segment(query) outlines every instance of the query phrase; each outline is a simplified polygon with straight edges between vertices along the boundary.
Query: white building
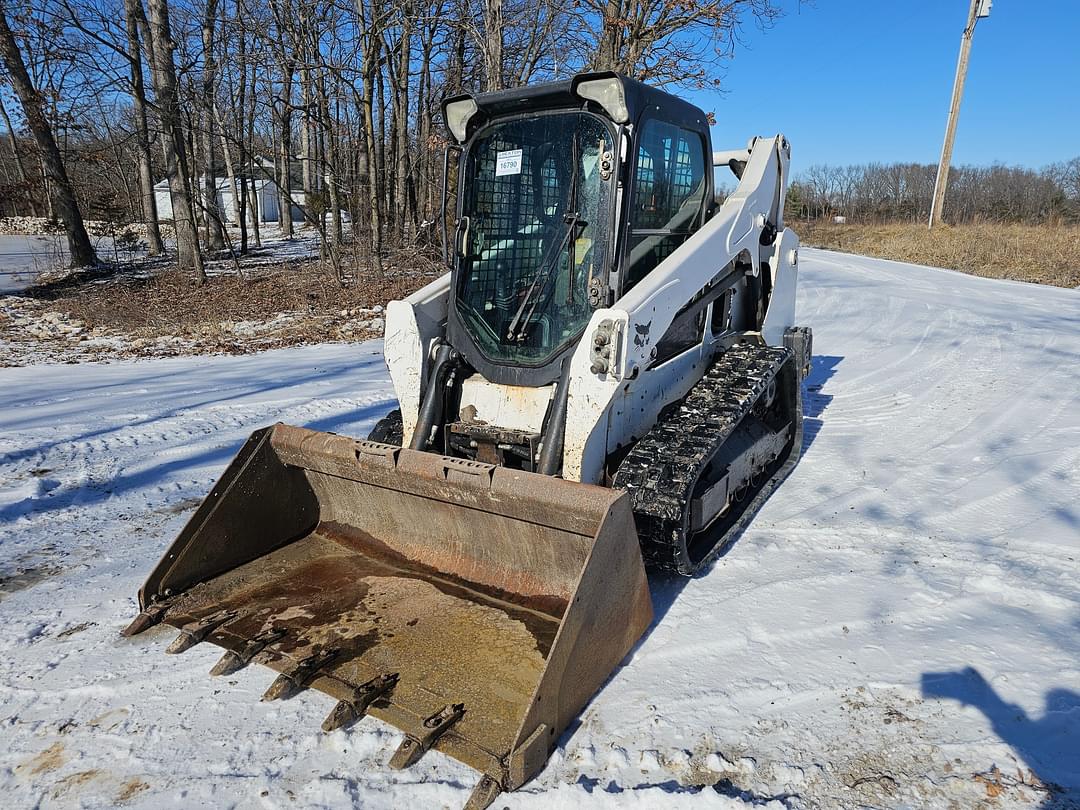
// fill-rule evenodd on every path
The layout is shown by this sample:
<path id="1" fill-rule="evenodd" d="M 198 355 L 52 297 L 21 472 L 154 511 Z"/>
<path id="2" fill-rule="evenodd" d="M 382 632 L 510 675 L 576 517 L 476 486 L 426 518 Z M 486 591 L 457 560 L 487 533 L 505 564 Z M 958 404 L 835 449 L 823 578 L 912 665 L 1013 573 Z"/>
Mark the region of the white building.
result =
<path id="1" fill-rule="evenodd" d="M 260 158 L 256 160 L 257 167 L 268 175 L 247 181 L 248 206 L 250 206 L 250 195 L 254 193 L 259 223 L 279 223 L 279 198 L 276 186 L 269 178 L 273 172 L 273 165 L 264 159 Z M 233 225 L 238 224 L 237 210 L 239 201 L 234 205 L 233 188 L 227 177 L 218 177 L 215 181 L 217 192 L 217 203 L 224 222 Z M 172 201 L 167 178 L 155 184 L 154 191 L 159 220 L 173 220 Z M 294 204 L 291 209 L 293 222 L 303 222 L 305 218 L 302 206 L 304 202 L 304 191 L 291 191 Z M 246 222 L 251 223 L 250 210 L 244 212 Z M 239 176 L 237 182 L 242 182 Z"/>

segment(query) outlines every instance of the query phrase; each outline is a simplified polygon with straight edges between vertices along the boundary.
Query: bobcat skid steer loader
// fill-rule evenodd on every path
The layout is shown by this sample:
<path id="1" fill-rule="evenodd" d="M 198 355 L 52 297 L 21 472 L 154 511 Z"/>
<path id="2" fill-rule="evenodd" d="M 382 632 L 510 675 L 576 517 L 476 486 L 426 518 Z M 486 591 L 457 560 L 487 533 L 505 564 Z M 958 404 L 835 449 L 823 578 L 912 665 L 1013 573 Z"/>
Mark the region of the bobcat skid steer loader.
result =
<path id="1" fill-rule="evenodd" d="M 228 674 L 254 661 L 279 672 L 264 698 L 284 698 L 310 686 L 338 700 L 322 727 L 331 731 L 371 715 L 405 732 L 390 767 L 410 767 L 432 747 L 474 767 L 483 774 L 467 806 L 485 808 L 502 791 L 517 788 L 542 769 L 562 733 L 649 626 L 653 614 L 644 567 L 690 575 L 704 568 L 728 546 L 793 466 L 801 447 L 801 380 L 809 366 L 811 335 L 794 324 L 798 239 L 782 222 L 790 147 L 784 137 L 753 138 L 746 149 L 712 153 L 707 115 L 682 99 L 615 74 L 595 72 L 557 83 L 446 99 L 443 112 L 453 145 L 447 150 L 444 239 L 450 272 L 386 311 L 385 357 L 400 405 L 365 441 L 278 424 L 253 434 L 138 593 L 142 612 L 125 632 L 132 635 L 163 621 L 181 631 L 168 653 L 208 640 L 226 650 L 213 673 Z M 720 204 L 714 197 L 714 166 L 734 173 L 738 187 Z"/>

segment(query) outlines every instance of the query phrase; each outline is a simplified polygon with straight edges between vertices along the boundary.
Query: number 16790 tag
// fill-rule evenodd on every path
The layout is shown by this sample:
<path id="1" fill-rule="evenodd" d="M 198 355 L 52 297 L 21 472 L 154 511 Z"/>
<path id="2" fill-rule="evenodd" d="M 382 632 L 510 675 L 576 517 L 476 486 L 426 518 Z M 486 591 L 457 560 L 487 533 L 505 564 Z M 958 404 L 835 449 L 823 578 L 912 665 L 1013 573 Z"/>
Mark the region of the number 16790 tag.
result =
<path id="1" fill-rule="evenodd" d="M 497 153 L 495 176 L 517 175 L 521 173 L 522 157 L 522 149 L 503 151 Z"/>

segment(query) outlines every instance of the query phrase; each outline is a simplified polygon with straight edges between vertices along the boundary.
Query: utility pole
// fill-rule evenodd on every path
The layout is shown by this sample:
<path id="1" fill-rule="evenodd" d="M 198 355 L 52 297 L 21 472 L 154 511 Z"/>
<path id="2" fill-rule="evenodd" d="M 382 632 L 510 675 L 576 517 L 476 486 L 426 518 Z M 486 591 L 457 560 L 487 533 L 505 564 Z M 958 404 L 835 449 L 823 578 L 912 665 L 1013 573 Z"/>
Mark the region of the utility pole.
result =
<path id="1" fill-rule="evenodd" d="M 942 218 L 956 128 L 966 76 L 974 31 L 978 20 L 990 14 L 992 0 L 971 0 L 967 22 L 962 36 L 959 56 L 952 94 L 945 136 L 936 179 L 928 226 L 931 230 Z"/>

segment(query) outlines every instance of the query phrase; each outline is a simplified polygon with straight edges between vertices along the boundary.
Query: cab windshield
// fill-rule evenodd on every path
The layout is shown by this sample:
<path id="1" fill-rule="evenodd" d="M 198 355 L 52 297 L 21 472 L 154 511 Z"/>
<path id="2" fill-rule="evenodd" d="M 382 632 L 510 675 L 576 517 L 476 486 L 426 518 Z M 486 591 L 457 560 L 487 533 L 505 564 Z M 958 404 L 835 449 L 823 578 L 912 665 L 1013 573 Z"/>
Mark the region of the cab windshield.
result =
<path id="1" fill-rule="evenodd" d="M 495 123 L 481 131 L 466 155 L 463 180 L 462 227 L 468 217 L 456 297 L 457 311 L 481 352 L 491 361 L 540 364 L 581 333 L 593 311 L 587 299 L 590 279 L 603 273 L 608 248 L 608 180 L 609 168 L 601 169 L 601 160 L 614 152 L 609 128 L 597 117 L 575 111 Z"/>

